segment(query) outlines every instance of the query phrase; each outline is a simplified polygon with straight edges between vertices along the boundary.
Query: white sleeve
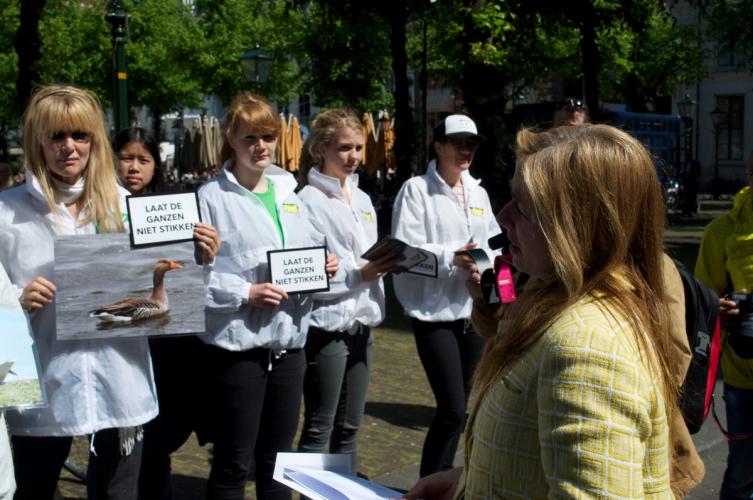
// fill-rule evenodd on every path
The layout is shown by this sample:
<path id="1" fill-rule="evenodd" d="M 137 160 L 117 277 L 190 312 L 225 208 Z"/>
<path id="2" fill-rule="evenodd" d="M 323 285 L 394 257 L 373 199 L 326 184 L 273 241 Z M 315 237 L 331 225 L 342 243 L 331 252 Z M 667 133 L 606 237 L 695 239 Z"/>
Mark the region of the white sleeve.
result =
<path id="1" fill-rule="evenodd" d="M 427 242 L 426 225 L 426 203 L 418 187 L 412 182 L 406 180 L 397 196 L 393 207 L 392 226 L 393 236 L 408 244 L 430 252 L 437 257 L 437 270 L 438 278 L 446 278 L 453 274 L 454 268 L 452 264 L 455 248 L 448 248 L 440 244 Z"/>

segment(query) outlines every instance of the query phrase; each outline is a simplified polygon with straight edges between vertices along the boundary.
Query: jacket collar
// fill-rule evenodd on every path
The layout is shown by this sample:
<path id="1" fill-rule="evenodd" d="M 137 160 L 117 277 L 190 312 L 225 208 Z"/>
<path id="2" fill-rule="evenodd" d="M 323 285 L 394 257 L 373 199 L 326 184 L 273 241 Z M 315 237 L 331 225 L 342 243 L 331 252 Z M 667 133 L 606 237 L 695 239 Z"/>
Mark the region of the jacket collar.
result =
<path id="1" fill-rule="evenodd" d="M 318 189 L 328 196 L 340 199 L 345 199 L 345 195 L 342 187 L 338 179 L 321 173 L 316 167 L 312 167 L 308 173 L 307 178 L 309 185 Z M 358 174 L 351 174 L 346 180 L 347 185 L 350 190 L 351 195 L 357 189 L 359 180 Z"/>
<path id="2" fill-rule="evenodd" d="M 274 185 L 275 192 L 276 192 L 278 201 L 284 200 L 292 194 L 297 186 L 297 181 L 293 175 L 276 165 L 270 165 L 265 169 L 264 174 Z M 223 165 L 219 175 L 222 178 L 231 185 L 237 191 L 243 193 L 252 193 L 240 184 L 235 176 L 230 169 L 233 161 L 227 160 Z"/>
<path id="3" fill-rule="evenodd" d="M 746 186 L 737 193 L 734 200 L 733 207 L 729 213 L 730 216 L 736 223 L 742 221 L 749 221 L 753 216 L 753 194 L 750 186 Z"/>
<path id="4" fill-rule="evenodd" d="M 25 172 L 26 182 L 26 187 L 28 192 L 32 197 L 45 204 L 48 203 L 43 191 L 40 183 L 36 176 L 27 168 Z"/>
<path id="5" fill-rule="evenodd" d="M 452 189 L 448 184 L 439 174 L 437 170 L 437 162 L 435 158 L 429 162 L 427 169 L 427 175 L 432 178 L 437 182 Z M 480 179 L 473 178 L 468 170 L 461 172 L 461 177 L 463 184 L 466 194 L 471 188 L 478 186 L 480 183 Z"/>

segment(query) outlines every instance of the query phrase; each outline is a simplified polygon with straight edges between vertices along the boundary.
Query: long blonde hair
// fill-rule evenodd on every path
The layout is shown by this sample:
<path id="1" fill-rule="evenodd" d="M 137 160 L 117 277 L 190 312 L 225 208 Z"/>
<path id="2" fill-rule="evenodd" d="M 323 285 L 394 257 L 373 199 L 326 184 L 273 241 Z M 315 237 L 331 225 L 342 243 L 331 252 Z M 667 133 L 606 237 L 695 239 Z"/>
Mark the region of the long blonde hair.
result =
<path id="1" fill-rule="evenodd" d="M 321 149 L 328 146 L 335 138 L 336 132 L 342 128 L 349 128 L 358 133 L 364 135 L 364 126 L 355 113 L 349 109 L 341 108 L 335 108 L 319 113 L 311 124 L 309 135 L 303 145 L 298 176 L 299 185 L 303 186 L 307 184 L 308 173 L 312 167 L 322 168 L 323 159 Z"/>
<path id="2" fill-rule="evenodd" d="M 106 131 L 104 116 L 99 100 L 90 91 L 67 85 L 55 85 L 39 87 L 32 96 L 23 118 L 25 166 L 38 180 L 49 207 L 53 213 L 60 214 L 60 208 L 55 202 L 55 193 L 50 172 L 45 162 L 43 152 L 44 144 L 60 131 L 79 130 L 91 135 L 89 158 L 83 174 L 85 182 L 84 192 L 78 202 L 81 211 L 84 215 L 83 223 L 95 222 L 101 232 L 122 232 L 124 228 L 121 211 L 114 157 Z"/>
<path id="3" fill-rule="evenodd" d="M 266 134 L 270 134 L 279 139 L 281 132 L 279 119 L 266 99 L 261 96 L 247 92 L 243 92 L 235 97 L 229 105 L 224 128 L 224 140 L 221 150 L 221 159 L 223 163 L 233 157 L 233 151 L 227 136 L 234 134 L 240 126 L 244 125 L 253 130 Z"/>
<path id="4" fill-rule="evenodd" d="M 665 211 L 659 184 L 650 154 L 636 139 L 624 132 L 607 125 L 584 125 L 554 129 L 540 134 L 524 129 L 517 134 L 517 172 L 531 198 L 536 218 L 545 237 L 554 268 L 554 278 L 547 282 L 531 282 L 518 300 L 505 314 L 503 330 L 488 342 L 476 373 L 475 388 L 482 393 L 496 381 L 504 369 L 523 354 L 567 307 L 586 297 L 597 296 L 609 302 L 632 323 L 631 331 L 637 343 L 647 355 L 647 365 L 660 384 L 669 413 L 676 403 L 677 386 L 669 362 L 670 343 L 668 313 L 662 275 L 662 252 Z"/>

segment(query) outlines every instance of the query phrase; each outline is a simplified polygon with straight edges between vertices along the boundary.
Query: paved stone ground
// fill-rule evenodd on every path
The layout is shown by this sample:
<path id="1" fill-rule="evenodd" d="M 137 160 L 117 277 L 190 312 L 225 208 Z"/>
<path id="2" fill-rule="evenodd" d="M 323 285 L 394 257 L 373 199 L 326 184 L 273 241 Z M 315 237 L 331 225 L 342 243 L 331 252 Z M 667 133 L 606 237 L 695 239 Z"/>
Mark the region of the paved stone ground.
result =
<path id="1" fill-rule="evenodd" d="M 433 398 L 416 353 L 408 322 L 403 318 L 394 300 L 389 300 L 388 321 L 375 331 L 374 364 L 366 408 L 366 413 L 359 437 L 359 470 L 370 478 L 388 486 L 399 489 L 408 489 L 417 479 L 422 443 L 433 413 Z M 209 449 L 197 447 L 196 438 L 192 437 L 173 457 L 173 483 L 176 500 L 199 500 L 204 498 L 205 481 L 209 471 Z M 692 220 L 671 215 L 667 238 L 668 251 L 692 270 L 703 227 L 715 216 L 723 212 L 728 207 L 728 203 L 703 202 L 701 214 Z M 697 500 L 709 500 L 717 497 L 726 460 L 726 445 L 710 418 L 695 439 L 706 464 L 707 472 L 705 482 L 692 493 L 690 498 Z M 85 487 L 65 471 L 58 484 L 64 499 L 85 499 Z M 77 440 L 71 456 L 79 463 L 85 464 L 87 449 L 85 440 Z M 249 483 L 247 498 L 254 498 L 253 483 Z M 723 403 L 718 390 L 717 402 L 723 418 Z M 457 463 L 462 461 L 458 454 Z"/>

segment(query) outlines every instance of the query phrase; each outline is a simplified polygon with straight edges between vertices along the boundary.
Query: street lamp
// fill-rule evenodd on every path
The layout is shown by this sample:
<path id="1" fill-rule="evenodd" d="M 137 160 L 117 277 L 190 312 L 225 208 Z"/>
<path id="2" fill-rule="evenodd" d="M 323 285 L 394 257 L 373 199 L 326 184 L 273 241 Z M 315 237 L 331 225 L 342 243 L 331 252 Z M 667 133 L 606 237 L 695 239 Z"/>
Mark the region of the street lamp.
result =
<path id="1" fill-rule="evenodd" d="M 715 156 L 714 177 L 712 190 L 714 199 L 718 199 L 720 195 L 719 159 L 719 153 L 718 149 L 719 145 L 719 133 L 721 128 L 726 124 L 727 118 L 727 114 L 716 107 L 710 114 L 714 129 L 715 145 Z"/>
<path id="2" fill-rule="evenodd" d="M 685 158 L 686 161 L 690 160 L 692 155 L 692 136 L 693 124 L 694 108 L 697 103 L 696 101 L 692 99 L 688 93 L 686 93 L 683 99 L 678 102 L 677 105 L 678 111 L 682 119 L 684 128 Z"/>
<path id="3" fill-rule="evenodd" d="M 246 79 L 249 83 L 263 84 L 267 81 L 272 66 L 273 58 L 271 55 L 261 50 L 259 44 L 256 44 L 254 48 L 243 54 L 240 58 L 240 63 Z"/>
<path id="4" fill-rule="evenodd" d="M 127 15 L 120 0 L 110 0 L 105 18 L 112 26 L 111 33 L 113 52 L 112 66 L 113 70 L 113 95 L 112 102 L 114 117 L 114 129 L 115 134 L 128 127 L 127 82 L 127 74 L 125 56 L 125 46 L 127 34 L 126 26 L 127 20 Z"/>

